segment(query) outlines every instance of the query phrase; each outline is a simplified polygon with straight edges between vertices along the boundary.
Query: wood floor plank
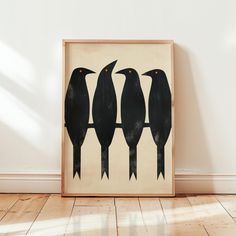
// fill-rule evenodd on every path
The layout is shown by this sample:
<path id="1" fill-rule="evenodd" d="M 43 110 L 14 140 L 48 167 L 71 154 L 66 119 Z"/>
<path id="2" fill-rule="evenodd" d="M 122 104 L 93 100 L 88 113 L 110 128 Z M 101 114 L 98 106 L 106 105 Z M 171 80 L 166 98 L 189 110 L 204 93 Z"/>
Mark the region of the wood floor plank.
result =
<path id="1" fill-rule="evenodd" d="M 188 199 L 190 202 L 192 206 L 194 211 L 198 218 L 201 224 L 205 225 L 203 226 L 210 225 L 223 225 L 228 224 L 235 225 L 234 221 L 221 205 L 214 196 L 207 195 L 204 195 L 200 196 L 189 196 Z"/>
<path id="2" fill-rule="evenodd" d="M 174 198 L 164 198 L 160 199 L 160 200 L 163 210 L 166 220 L 167 224 L 199 224 L 199 223 L 198 219 L 194 213 L 193 209 L 190 203 L 186 197 L 178 197 Z"/>
<path id="3" fill-rule="evenodd" d="M 58 194 L 51 194 L 44 206 L 38 215 L 38 216 L 27 234 L 28 235 L 34 236 L 38 235 L 43 236 L 49 235 L 55 236 L 53 235 L 60 236 L 65 234 L 65 232 L 66 228 L 69 221 L 74 204 L 75 200 L 75 198 L 63 198 Z"/>
<path id="4" fill-rule="evenodd" d="M 49 195 L 45 194 L 0 194 L 0 236 L 5 235 L 28 235 L 57 236 L 64 235 L 69 236 L 76 235 L 89 236 L 93 235 L 97 236 L 130 235 L 140 236 L 151 235 L 175 236 L 179 235 L 184 236 L 204 236 L 208 235 L 213 236 L 232 236 L 236 235 L 236 196 L 232 195 L 218 196 L 208 195 L 168 198 L 104 198 L 61 198 L 61 196 L 56 194 Z"/>
<path id="5" fill-rule="evenodd" d="M 163 228 L 159 227 L 156 235 L 167 236 L 208 236 L 208 235 L 203 226 L 199 225 L 195 224 L 197 225 L 189 224 L 191 225 L 184 224 L 186 225 L 180 224 L 166 224 L 168 225 L 163 225 Z"/>
<path id="6" fill-rule="evenodd" d="M 49 194 L 23 194 L 21 195 L 20 195 L 19 199 L 10 210 L 12 212 L 39 212 L 47 200 L 49 196 Z"/>
<path id="7" fill-rule="evenodd" d="M 75 206 L 114 206 L 114 198 L 112 197 L 77 197 L 75 202 Z"/>
<path id="8" fill-rule="evenodd" d="M 236 225 L 230 225 L 232 224 L 226 225 L 228 224 L 224 225 L 220 225 L 222 224 L 218 225 L 214 224 L 215 225 L 206 225 L 205 227 L 207 231 L 210 236 L 235 236 L 236 234 Z"/>
<path id="9" fill-rule="evenodd" d="M 148 235 L 146 226 L 145 225 L 140 207 L 138 198 L 115 198 L 115 202 L 117 218 L 118 235 L 126 236 L 127 235 L 131 236 L 129 235 L 143 236 Z"/>
<path id="10" fill-rule="evenodd" d="M 3 217 L 12 206 L 16 203 L 19 198 L 19 194 L 0 194 L 0 221 Z"/>
<path id="11" fill-rule="evenodd" d="M 113 203 L 113 206 L 75 206 L 73 210 L 69 225 L 68 225 L 65 236 L 78 236 L 76 235 L 85 236 L 117 236 L 116 221 L 115 208 Z"/>
<path id="12" fill-rule="evenodd" d="M 236 195 L 220 195 L 216 196 L 217 199 L 223 206 L 231 216 L 232 217 L 236 218 Z"/>
<path id="13" fill-rule="evenodd" d="M 0 211 L 0 220 L 3 218 L 6 213 L 6 211 Z"/>
<path id="14" fill-rule="evenodd" d="M 25 235 L 29 229 L 36 218 L 39 212 L 45 203 L 47 199 L 47 195 L 43 195 L 27 194 L 27 196 L 25 195 L 20 195 L 19 199 L 17 201 L 12 208 L 10 208 L 6 215 L 3 217 L 0 223 L 0 235 Z"/>
<path id="15" fill-rule="evenodd" d="M 5 216 L 0 223 L 0 234 L 1 236 L 6 235 L 16 236 L 17 235 L 26 235 L 27 232 L 31 226 L 37 216 L 38 213 L 36 212 L 8 212 Z"/>
<path id="16" fill-rule="evenodd" d="M 165 230 L 166 222 L 163 212 L 162 207 L 158 198 L 139 198 L 139 201 L 143 218 L 143 220 L 148 232 L 148 235 L 161 235 L 160 233 L 164 231 Z"/>

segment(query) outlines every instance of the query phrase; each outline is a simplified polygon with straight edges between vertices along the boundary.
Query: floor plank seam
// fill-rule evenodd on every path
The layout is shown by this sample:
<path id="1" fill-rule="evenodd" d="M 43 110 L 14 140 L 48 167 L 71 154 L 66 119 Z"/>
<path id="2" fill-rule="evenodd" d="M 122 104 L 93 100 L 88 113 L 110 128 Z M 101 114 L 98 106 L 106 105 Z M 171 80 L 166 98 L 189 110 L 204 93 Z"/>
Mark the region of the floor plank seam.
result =
<path id="1" fill-rule="evenodd" d="M 215 198 L 223 208 L 234 221 L 235 221 L 234 218 L 228 211 L 217 197 L 215 197 Z"/>
<path id="2" fill-rule="evenodd" d="M 167 218 L 165 214 L 164 209 L 162 204 L 161 199 L 158 199 L 159 202 L 163 213 L 164 219 L 166 224 L 169 224 L 167 222 Z"/>
<path id="3" fill-rule="evenodd" d="M 118 223 L 117 210 L 116 203 L 116 199 L 114 196 L 114 203 L 115 211 L 116 225 L 116 232 L 117 236 L 118 236 Z"/>
<path id="4" fill-rule="evenodd" d="M 30 231 L 34 223 L 38 217 L 42 210 L 46 204 L 48 200 L 51 195 L 48 195 L 46 200 L 38 212 L 38 214 L 36 216 L 34 220 L 27 231 L 25 235 L 26 236 Z"/>
<path id="5" fill-rule="evenodd" d="M 4 213 L 2 217 L 0 218 L 0 222 L 1 222 L 8 212 L 8 210 L 6 211 L 4 211 Z"/>
<path id="6" fill-rule="evenodd" d="M 76 197 L 74 197 L 74 200 L 71 210 L 67 224 L 65 228 L 65 231 L 63 235 L 66 236 L 67 230 L 67 229 L 69 226 L 72 215 L 75 205 L 76 201 Z"/>
<path id="7" fill-rule="evenodd" d="M 141 214 L 142 218 L 143 224 L 145 227 L 145 229 L 148 235 L 148 228 L 144 220 L 143 214 L 140 202 L 140 198 L 138 196 L 138 201 Z"/>
<path id="8" fill-rule="evenodd" d="M 202 226 L 204 229 L 207 235 L 210 236 L 210 235 L 206 228 L 204 224 L 202 224 Z"/>
<path id="9" fill-rule="evenodd" d="M 20 199 L 20 194 L 16 194 L 18 195 L 18 199 L 13 203 L 15 204 L 11 204 L 13 205 L 9 208 L 7 210 L 0 220 L 0 223 L 4 218 L 10 211 L 10 209 L 12 209 Z"/>

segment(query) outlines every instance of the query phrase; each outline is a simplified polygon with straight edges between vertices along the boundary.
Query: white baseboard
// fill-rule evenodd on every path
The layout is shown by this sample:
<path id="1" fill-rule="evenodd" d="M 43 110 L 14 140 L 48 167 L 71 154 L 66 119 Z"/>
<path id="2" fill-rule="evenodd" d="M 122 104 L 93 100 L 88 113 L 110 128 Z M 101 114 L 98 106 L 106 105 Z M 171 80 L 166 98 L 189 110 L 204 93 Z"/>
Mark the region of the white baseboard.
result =
<path id="1" fill-rule="evenodd" d="M 56 172 L 51 172 L 47 173 L 43 172 L 36 173 L 22 172 L 2 172 L 0 175 L 0 192 L 3 193 L 60 193 L 61 177 L 60 173 Z M 236 194 L 236 174 L 232 174 L 192 173 L 181 173 L 175 173 L 176 193 L 188 193 L 186 194 L 195 193 L 202 194 L 206 193 L 217 194 Z"/>
<path id="2" fill-rule="evenodd" d="M 175 176 L 176 189 L 176 193 L 189 193 L 208 194 L 206 193 L 213 194 L 236 194 L 236 174 L 231 174 L 209 173 L 176 173 Z"/>
<path id="3" fill-rule="evenodd" d="M 48 172 L 50 173 L 42 172 L 35 173 L 25 172 L 7 172 L 3 173 L 0 173 L 0 192 L 3 193 L 60 193 L 61 183 L 61 177 L 60 173 L 54 172 Z"/>

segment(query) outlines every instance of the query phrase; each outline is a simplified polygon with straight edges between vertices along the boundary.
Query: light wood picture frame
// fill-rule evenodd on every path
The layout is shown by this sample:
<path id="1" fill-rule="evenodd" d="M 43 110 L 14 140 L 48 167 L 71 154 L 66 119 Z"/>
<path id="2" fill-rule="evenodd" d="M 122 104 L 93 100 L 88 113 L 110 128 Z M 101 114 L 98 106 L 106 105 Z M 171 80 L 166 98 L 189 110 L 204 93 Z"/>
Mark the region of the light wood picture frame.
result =
<path id="1" fill-rule="evenodd" d="M 63 59 L 62 138 L 61 196 L 175 196 L 174 168 L 174 54 L 174 42 L 170 40 L 73 40 L 65 39 L 63 43 Z"/>

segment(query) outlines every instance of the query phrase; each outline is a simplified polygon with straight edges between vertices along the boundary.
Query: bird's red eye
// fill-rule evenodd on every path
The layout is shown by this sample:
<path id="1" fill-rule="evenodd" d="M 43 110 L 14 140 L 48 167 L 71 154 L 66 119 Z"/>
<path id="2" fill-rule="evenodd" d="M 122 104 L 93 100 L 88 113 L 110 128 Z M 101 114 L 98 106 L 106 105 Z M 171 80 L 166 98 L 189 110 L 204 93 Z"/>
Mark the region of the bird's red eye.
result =
<path id="1" fill-rule="evenodd" d="M 156 74 L 158 74 L 157 70 L 155 73 Z"/>
<path id="2" fill-rule="evenodd" d="M 131 69 L 130 71 L 129 69 L 129 73 L 132 73 Z"/>
<path id="3" fill-rule="evenodd" d="M 106 73 L 108 70 L 109 69 L 105 69 Z"/>
<path id="4" fill-rule="evenodd" d="M 78 71 L 81 73 L 82 73 L 82 70 Z"/>

